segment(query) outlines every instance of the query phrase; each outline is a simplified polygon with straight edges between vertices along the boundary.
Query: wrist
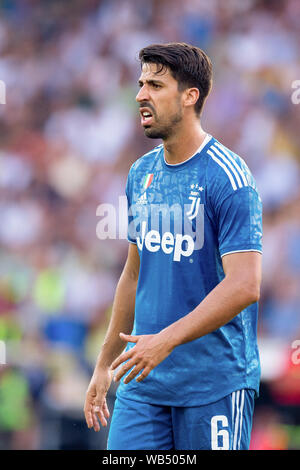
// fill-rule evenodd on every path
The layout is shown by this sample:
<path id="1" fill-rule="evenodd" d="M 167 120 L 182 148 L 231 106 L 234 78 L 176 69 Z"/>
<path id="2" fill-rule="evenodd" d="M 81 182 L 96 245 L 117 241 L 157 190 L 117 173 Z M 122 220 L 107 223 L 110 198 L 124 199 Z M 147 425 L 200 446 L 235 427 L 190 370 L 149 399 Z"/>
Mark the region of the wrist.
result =
<path id="1" fill-rule="evenodd" d="M 113 361 L 114 360 L 109 359 L 100 355 L 99 356 L 97 359 L 95 367 L 95 371 L 100 370 L 108 370 L 110 367 Z"/>
<path id="2" fill-rule="evenodd" d="M 177 336 L 174 328 L 173 325 L 169 325 L 169 326 L 162 330 L 159 334 L 161 337 L 163 342 L 166 343 L 167 347 L 170 352 L 172 352 L 174 348 L 178 346 L 180 342 Z"/>

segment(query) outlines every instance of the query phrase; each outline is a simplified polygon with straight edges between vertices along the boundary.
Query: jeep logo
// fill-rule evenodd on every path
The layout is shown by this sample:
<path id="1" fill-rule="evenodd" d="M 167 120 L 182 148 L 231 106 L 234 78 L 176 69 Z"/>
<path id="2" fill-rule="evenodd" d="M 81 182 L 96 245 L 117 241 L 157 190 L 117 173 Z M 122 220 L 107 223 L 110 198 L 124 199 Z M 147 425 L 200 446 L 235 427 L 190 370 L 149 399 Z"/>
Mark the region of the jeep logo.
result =
<path id="1" fill-rule="evenodd" d="M 166 232 L 161 236 L 157 230 L 150 230 L 146 235 L 146 225 L 148 224 L 144 221 L 142 224 L 141 237 L 137 237 L 137 245 L 140 250 L 142 250 L 144 245 L 147 250 L 151 252 L 156 252 L 161 249 L 166 254 L 173 254 L 173 261 L 181 261 L 181 256 L 188 257 L 193 253 L 195 244 L 193 238 L 189 235 L 176 234 L 175 236 L 170 232 Z"/>

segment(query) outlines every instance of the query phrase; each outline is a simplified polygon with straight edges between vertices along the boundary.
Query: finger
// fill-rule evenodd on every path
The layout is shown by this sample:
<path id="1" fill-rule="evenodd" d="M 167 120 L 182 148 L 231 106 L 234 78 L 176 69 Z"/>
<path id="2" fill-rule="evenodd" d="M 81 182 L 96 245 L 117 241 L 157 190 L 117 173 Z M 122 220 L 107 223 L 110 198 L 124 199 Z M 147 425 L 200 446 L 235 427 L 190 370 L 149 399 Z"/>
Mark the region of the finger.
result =
<path id="1" fill-rule="evenodd" d="M 93 427 L 92 407 L 94 401 L 94 397 L 90 396 L 92 395 L 87 394 L 84 406 L 84 412 L 86 423 L 88 427 L 89 428 Z"/>
<path id="2" fill-rule="evenodd" d="M 88 409 L 85 407 L 84 411 L 86 423 L 89 429 L 93 427 L 93 420 L 92 413 L 91 409 L 93 408 Z"/>
<path id="3" fill-rule="evenodd" d="M 152 368 L 148 366 L 148 367 L 145 368 L 141 374 L 137 377 L 136 381 L 139 382 L 143 381 L 149 374 L 151 372 Z"/>
<path id="4" fill-rule="evenodd" d="M 133 348 L 126 352 L 122 354 L 116 359 L 115 360 L 112 364 L 110 368 L 112 369 L 110 370 L 115 370 L 118 366 L 129 359 L 134 353 L 134 346 Z"/>
<path id="5" fill-rule="evenodd" d="M 94 431 L 98 432 L 100 430 L 100 426 L 98 421 L 97 416 L 94 410 L 94 409 L 93 407 L 92 415 L 93 425 Z"/>
<path id="6" fill-rule="evenodd" d="M 107 420 L 110 416 L 110 413 L 108 408 L 106 400 L 104 400 L 103 408 L 103 412 L 106 419 L 107 417 Z"/>
<path id="7" fill-rule="evenodd" d="M 127 335 L 121 332 L 119 335 L 121 339 L 125 341 L 130 342 L 136 343 L 138 341 L 139 337 L 140 336 L 128 335 Z"/>
<path id="8" fill-rule="evenodd" d="M 99 393 L 96 397 L 93 402 L 92 409 L 93 426 L 95 431 L 98 432 L 100 429 L 99 420 L 102 426 L 106 426 L 107 422 L 103 414 L 103 406 L 105 399 L 105 394 L 99 392 Z"/>
<path id="9" fill-rule="evenodd" d="M 132 359 L 122 366 L 116 374 L 114 378 L 115 383 L 116 382 L 120 380 L 132 367 L 136 365 L 136 359 Z"/>
<path id="10" fill-rule="evenodd" d="M 126 384 L 128 383 L 137 376 L 142 369 L 143 369 L 144 365 L 140 364 L 142 365 L 136 365 L 130 373 L 126 376 L 124 380 L 124 384 Z"/>
<path id="11" fill-rule="evenodd" d="M 94 412 L 95 414 L 99 419 L 102 426 L 105 427 L 107 426 L 107 422 L 104 415 L 103 410 L 103 406 L 102 409 L 98 406 L 95 406 L 94 408 Z M 98 424 L 99 426 L 99 423 Z"/>

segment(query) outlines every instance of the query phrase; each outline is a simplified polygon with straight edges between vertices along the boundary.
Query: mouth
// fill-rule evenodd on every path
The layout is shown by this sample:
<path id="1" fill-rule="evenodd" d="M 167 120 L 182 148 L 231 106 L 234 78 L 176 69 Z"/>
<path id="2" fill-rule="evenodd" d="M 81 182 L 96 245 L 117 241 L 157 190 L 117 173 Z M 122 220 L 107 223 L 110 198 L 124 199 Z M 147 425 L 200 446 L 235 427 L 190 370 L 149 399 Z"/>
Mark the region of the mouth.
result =
<path id="1" fill-rule="evenodd" d="M 149 108 L 140 108 L 141 124 L 143 126 L 150 126 L 153 121 L 154 120 L 153 115 Z"/>

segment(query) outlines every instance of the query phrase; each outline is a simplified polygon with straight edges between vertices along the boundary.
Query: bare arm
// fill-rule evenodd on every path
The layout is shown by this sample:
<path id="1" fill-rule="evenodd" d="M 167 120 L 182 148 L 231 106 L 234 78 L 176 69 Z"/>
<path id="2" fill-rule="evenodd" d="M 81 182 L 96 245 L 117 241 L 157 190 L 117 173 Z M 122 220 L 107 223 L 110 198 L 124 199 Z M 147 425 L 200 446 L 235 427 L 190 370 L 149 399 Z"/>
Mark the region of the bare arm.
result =
<path id="1" fill-rule="evenodd" d="M 106 396 L 112 380 L 112 371 L 109 369 L 112 363 L 122 352 L 126 344 L 120 337 L 120 332 L 125 332 L 130 335 L 133 326 L 136 290 L 139 272 L 139 255 L 136 245 L 130 243 L 128 251 L 128 256 L 117 286 L 113 303 L 112 314 L 109 326 L 104 341 L 97 359 L 93 375 L 87 391 L 84 407 L 84 411 L 87 424 L 89 428 L 93 427 L 95 431 L 100 431 L 100 426 L 97 417 L 98 417 L 102 426 L 106 426 L 109 413 L 106 401 Z"/>
<path id="2" fill-rule="evenodd" d="M 115 358 L 121 353 L 125 346 L 124 341 L 119 338 L 120 331 L 130 335 L 133 327 L 136 290 L 139 272 L 139 264 L 140 260 L 136 244 L 130 243 L 129 247 L 127 260 L 117 286 L 113 303 L 111 320 L 100 352 L 97 360 L 96 367 L 101 368 L 106 367 L 110 367 Z"/>
<path id="3" fill-rule="evenodd" d="M 153 335 L 131 336 L 126 335 L 125 340 L 137 343 L 134 347 L 114 361 L 112 368 L 117 368 L 122 362 L 127 361 L 117 373 L 115 378 L 119 380 L 131 367 L 136 366 L 124 380 L 126 384 L 141 372 L 136 380 L 141 381 L 148 375 L 150 371 L 169 355 L 175 347 L 203 336 L 217 329 L 227 323 L 245 308 L 259 299 L 261 276 L 261 254 L 257 252 L 246 252 L 230 254 L 223 257 L 223 264 L 225 277 L 205 298 L 195 309 L 157 334 Z"/>

